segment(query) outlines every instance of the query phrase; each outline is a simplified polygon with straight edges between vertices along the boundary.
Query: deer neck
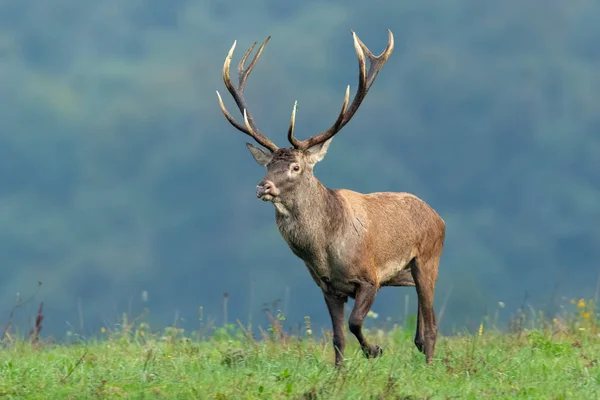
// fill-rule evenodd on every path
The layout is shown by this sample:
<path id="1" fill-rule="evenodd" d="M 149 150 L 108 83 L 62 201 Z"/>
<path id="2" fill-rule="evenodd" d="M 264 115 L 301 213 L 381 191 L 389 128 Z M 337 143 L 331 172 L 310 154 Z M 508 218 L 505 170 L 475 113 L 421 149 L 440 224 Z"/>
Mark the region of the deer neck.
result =
<path id="1" fill-rule="evenodd" d="M 341 201 L 334 191 L 327 188 L 314 176 L 309 181 L 297 189 L 297 193 L 293 193 L 288 199 L 278 203 L 274 203 L 276 210 L 276 222 L 283 237 L 297 255 L 304 259 L 311 254 L 319 250 L 321 244 L 341 227 L 342 223 L 343 207 Z"/>

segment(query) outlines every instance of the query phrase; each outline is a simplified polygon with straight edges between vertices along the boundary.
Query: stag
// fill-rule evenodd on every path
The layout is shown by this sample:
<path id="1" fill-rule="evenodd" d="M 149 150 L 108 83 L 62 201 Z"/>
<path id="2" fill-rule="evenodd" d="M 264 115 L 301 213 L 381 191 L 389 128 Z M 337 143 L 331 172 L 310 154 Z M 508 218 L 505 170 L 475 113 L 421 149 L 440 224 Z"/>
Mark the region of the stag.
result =
<path id="1" fill-rule="evenodd" d="M 384 353 L 379 346 L 369 343 L 362 332 L 363 321 L 371 307 L 380 288 L 386 286 L 415 286 L 418 299 L 417 324 L 414 343 L 419 351 L 425 354 L 426 363 L 432 363 L 437 335 L 437 326 L 433 307 L 434 293 L 445 234 L 445 222 L 425 201 L 407 192 L 380 192 L 365 194 L 345 189 L 331 189 L 324 186 L 313 174 L 314 165 L 324 158 L 333 138 L 353 117 L 394 48 L 393 33 L 388 29 L 388 45 L 380 55 L 375 56 L 351 30 L 360 70 L 358 88 L 349 107 L 350 86 L 346 90 L 342 108 L 333 125 L 325 131 L 302 141 L 294 136 L 296 104 L 293 109 L 287 136 L 292 147 L 281 149 L 258 130 L 246 104 L 243 93 L 248 78 L 270 37 L 263 42 L 246 69 L 245 64 L 256 43 L 251 46 L 242 58 L 238 67 L 239 80 L 237 88 L 231 83 L 230 66 L 236 41 L 228 52 L 223 67 L 223 80 L 243 116 L 244 124 L 238 123 L 227 110 L 218 91 L 217 96 L 222 113 L 234 127 L 253 138 L 263 149 L 246 142 L 247 147 L 257 163 L 266 168 L 266 174 L 256 187 L 256 197 L 274 204 L 277 228 L 293 253 L 303 260 L 312 278 L 321 289 L 331 318 L 336 366 L 343 365 L 345 344 L 344 325 L 344 307 L 349 297 L 354 299 L 354 305 L 348 321 L 350 331 L 357 339 L 366 357 L 376 357 Z M 366 57 L 370 65 L 367 72 Z"/>

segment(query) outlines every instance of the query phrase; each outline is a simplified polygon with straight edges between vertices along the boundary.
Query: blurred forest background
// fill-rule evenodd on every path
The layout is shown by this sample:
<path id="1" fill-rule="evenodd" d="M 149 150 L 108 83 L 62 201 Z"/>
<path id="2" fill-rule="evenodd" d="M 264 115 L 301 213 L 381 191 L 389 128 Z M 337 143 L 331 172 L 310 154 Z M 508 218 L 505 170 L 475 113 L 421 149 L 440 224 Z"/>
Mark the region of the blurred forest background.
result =
<path id="1" fill-rule="evenodd" d="M 396 48 L 356 116 L 334 140 L 327 156 L 316 168 L 316 174 L 328 187 L 362 191 L 410 191 L 436 208 L 448 225 L 436 298 L 437 311 L 446 302 L 442 326 L 445 333 L 465 326 L 504 303 L 503 317 L 526 303 L 551 314 L 566 298 L 594 296 L 600 268 L 600 4 L 593 0 L 450 0 L 297 1 L 137 0 L 1 0 L 0 13 L 0 327 L 18 298 L 28 298 L 43 281 L 36 299 L 18 310 L 17 317 L 24 328 L 41 300 L 45 302 L 44 333 L 62 337 L 70 330 L 86 335 L 98 333 L 101 326 L 120 321 L 122 311 L 136 315 L 148 307 L 154 328 L 177 322 L 187 330 L 198 328 L 200 305 L 205 318 L 222 325 L 222 296 L 229 292 L 227 321 L 267 325 L 262 304 L 278 299 L 289 325 L 298 325 L 308 314 L 317 327 L 331 326 L 323 299 L 301 261 L 292 254 L 276 229 L 273 207 L 256 199 L 253 189 L 264 173 L 244 147 L 247 137 L 229 125 L 219 110 L 215 89 L 222 93 L 229 109 L 239 117 L 220 77 L 224 58 L 234 40 L 238 41 L 234 65 L 251 43 L 273 35 L 250 79 L 245 93 L 259 127 L 280 146 L 288 145 L 285 137 L 293 102 L 298 99 L 297 136 L 302 139 L 327 128 L 338 114 L 346 85 L 357 88 L 357 63 L 350 32 L 354 30 L 375 54 L 386 46 L 388 27 L 395 34 Z M 403 320 L 405 294 L 410 294 L 409 313 L 416 313 L 414 289 L 384 288 L 372 308 L 382 319 Z"/>

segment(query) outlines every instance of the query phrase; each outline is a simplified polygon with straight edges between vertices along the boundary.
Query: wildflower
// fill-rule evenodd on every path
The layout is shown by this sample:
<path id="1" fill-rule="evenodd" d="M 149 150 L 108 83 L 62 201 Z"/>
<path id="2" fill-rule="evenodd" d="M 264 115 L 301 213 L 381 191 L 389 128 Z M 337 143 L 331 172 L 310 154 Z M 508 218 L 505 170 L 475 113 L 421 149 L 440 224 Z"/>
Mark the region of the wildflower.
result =
<path id="1" fill-rule="evenodd" d="M 579 308 L 583 308 L 585 307 L 585 303 L 584 299 L 579 299 L 579 301 L 577 303 L 577 307 Z"/>
<path id="2" fill-rule="evenodd" d="M 553 322 L 554 324 L 558 324 L 558 319 L 557 318 L 553 318 Z"/>
<path id="3" fill-rule="evenodd" d="M 372 311 L 369 311 L 367 315 L 369 317 L 374 319 L 378 318 L 378 314 Z"/>
<path id="4" fill-rule="evenodd" d="M 310 317 L 308 316 L 306 316 L 304 317 L 305 321 L 305 328 L 307 336 L 312 336 L 312 331 L 310 321 Z"/>
<path id="5" fill-rule="evenodd" d="M 481 336 L 483 332 L 483 323 L 480 323 L 479 329 L 478 331 L 478 335 Z"/>
<path id="6" fill-rule="evenodd" d="M 105 327 L 101 327 L 101 333 L 105 333 L 106 331 Z"/>
<path id="7" fill-rule="evenodd" d="M 582 316 L 585 320 L 586 319 L 590 318 L 591 315 L 590 312 L 584 312 L 583 314 L 582 312 Z"/>
<path id="8" fill-rule="evenodd" d="M 505 303 L 500 301 L 499 303 L 498 301 L 498 305 L 500 308 L 504 308 L 505 307 Z"/>

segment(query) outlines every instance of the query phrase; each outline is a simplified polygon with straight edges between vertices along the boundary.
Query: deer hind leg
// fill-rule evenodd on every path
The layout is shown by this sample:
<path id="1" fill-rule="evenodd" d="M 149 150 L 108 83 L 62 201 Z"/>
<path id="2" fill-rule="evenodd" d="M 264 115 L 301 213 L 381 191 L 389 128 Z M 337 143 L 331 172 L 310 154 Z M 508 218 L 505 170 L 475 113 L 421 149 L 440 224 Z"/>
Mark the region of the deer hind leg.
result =
<path id="1" fill-rule="evenodd" d="M 423 314 L 420 306 L 420 302 L 419 300 L 417 310 L 417 318 L 416 331 L 414 341 L 414 343 L 420 353 L 425 353 L 425 342 L 424 327 Z"/>
<path id="2" fill-rule="evenodd" d="M 431 258 L 425 259 L 418 257 L 412 261 L 411 272 L 416 285 L 418 303 L 417 328 L 415 338 L 415 344 L 420 351 L 425 353 L 427 363 L 431 363 L 435 351 L 435 347 L 437 336 L 437 326 L 433 304 L 435 288 L 438 272 L 439 256 Z"/>
<path id="3" fill-rule="evenodd" d="M 401 270 L 400 272 L 393 277 L 390 281 L 385 283 L 385 286 L 393 286 L 398 287 L 403 286 L 408 287 L 412 287 L 416 286 L 415 281 L 412 275 L 412 266 L 415 261 L 416 260 L 412 260 L 409 265 L 409 268 Z M 415 333 L 414 343 L 417 348 L 420 352 L 424 353 L 424 348 L 425 340 L 423 326 L 423 316 L 419 305 L 418 307 L 416 329 L 416 335 Z"/>
<path id="4" fill-rule="evenodd" d="M 377 290 L 375 286 L 368 284 L 360 284 L 356 291 L 354 307 L 349 318 L 349 328 L 352 333 L 357 339 L 366 357 L 371 358 L 376 357 L 382 354 L 382 349 L 376 345 L 369 344 L 362 332 L 362 327 L 363 321 L 371 307 L 374 301 Z"/>

